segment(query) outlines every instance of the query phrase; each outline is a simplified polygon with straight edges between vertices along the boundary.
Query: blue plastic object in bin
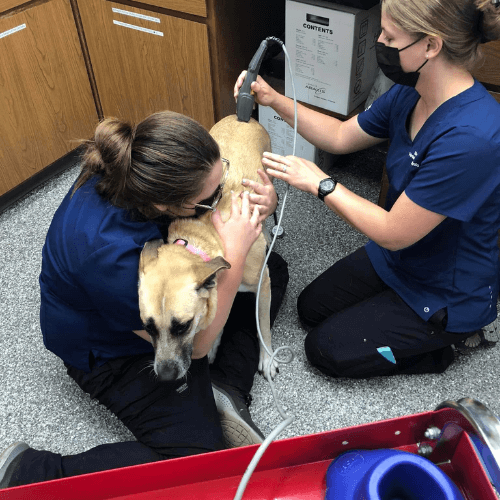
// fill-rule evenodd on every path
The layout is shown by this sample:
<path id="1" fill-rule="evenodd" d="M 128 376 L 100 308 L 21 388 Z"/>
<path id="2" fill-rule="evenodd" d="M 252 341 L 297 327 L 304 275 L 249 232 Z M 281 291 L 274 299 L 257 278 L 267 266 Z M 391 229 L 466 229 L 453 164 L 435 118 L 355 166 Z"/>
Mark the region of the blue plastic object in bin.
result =
<path id="1" fill-rule="evenodd" d="M 428 460 L 418 455 L 403 451 L 382 449 L 384 450 L 355 450 L 346 452 L 335 459 L 329 466 L 326 477 L 326 500 L 465 500 L 454 483 L 438 467 Z"/>

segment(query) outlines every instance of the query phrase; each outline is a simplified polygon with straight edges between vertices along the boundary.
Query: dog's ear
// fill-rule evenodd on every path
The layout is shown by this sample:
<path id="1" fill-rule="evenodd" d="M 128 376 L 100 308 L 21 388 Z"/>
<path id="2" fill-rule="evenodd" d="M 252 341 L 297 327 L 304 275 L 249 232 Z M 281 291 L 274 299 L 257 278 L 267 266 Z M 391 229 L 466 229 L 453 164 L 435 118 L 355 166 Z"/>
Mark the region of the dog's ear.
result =
<path id="1" fill-rule="evenodd" d="M 211 260 L 205 264 L 206 273 L 204 277 L 198 282 L 197 291 L 208 290 L 215 287 L 215 279 L 217 272 L 223 269 L 228 269 L 232 266 L 222 257 L 218 256 Z"/>
<path id="2" fill-rule="evenodd" d="M 146 242 L 141 252 L 140 259 L 139 268 L 140 272 L 144 272 L 144 269 L 147 264 L 153 260 L 158 258 L 158 250 L 165 242 L 161 239 L 156 239 L 158 240 L 153 240 Z"/>

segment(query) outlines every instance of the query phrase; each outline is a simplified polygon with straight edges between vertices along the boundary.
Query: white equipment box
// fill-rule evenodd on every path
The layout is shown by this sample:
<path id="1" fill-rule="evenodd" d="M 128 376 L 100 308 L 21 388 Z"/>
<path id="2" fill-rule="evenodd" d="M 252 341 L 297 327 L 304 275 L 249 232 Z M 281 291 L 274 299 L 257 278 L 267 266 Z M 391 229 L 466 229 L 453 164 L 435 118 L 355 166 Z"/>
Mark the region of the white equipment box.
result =
<path id="1" fill-rule="evenodd" d="M 373 85 L 377 72 L 377 64 L 375 46 L 380 30 L 380 5 L 367 10 L 357 9 L 320 0 L 286 0 L 286 46 L 291 57 L 297 100 L 332 111 L 345 116 L 365 101 Z M 293 96 L 289 72 L 285 71 L 285 95 L 289 97 Z"/>

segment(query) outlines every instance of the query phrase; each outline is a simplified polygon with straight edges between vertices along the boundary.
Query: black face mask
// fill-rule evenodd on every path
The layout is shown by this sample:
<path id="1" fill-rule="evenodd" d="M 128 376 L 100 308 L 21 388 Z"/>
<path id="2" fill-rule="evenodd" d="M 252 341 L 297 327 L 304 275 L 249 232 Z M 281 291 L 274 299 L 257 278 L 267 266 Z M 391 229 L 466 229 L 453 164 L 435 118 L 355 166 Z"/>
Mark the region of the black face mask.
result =
<path id="1" fill-rule="evenodd" d="M 400 59 L 400 52 L 412 46 L 422 40 L 423 38 L 418 40 L 400 50 L 396 48 L 387 46 L 380 42 L 376 42 L 376 53 L 378 65 L 384 74 L 391 80 L 398 84 L 415 87 L 420 75 L 419 70 L 428 62 L 428 58 L 415 72 L 406 72 L 402 69 Z"/>

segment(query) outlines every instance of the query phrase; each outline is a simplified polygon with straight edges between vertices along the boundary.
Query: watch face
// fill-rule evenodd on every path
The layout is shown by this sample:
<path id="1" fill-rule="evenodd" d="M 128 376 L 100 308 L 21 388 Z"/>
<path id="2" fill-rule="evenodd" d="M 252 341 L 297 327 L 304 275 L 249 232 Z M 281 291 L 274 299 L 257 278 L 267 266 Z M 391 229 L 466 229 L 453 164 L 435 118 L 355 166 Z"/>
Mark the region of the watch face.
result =
<path id="1" fill-rule="evenodd" d="M 320 185 L 321 191 L 326 192 L 331 192 L 335 185 L 333 181 L 330 179 L 326 179 L 322 181 Z"/>

